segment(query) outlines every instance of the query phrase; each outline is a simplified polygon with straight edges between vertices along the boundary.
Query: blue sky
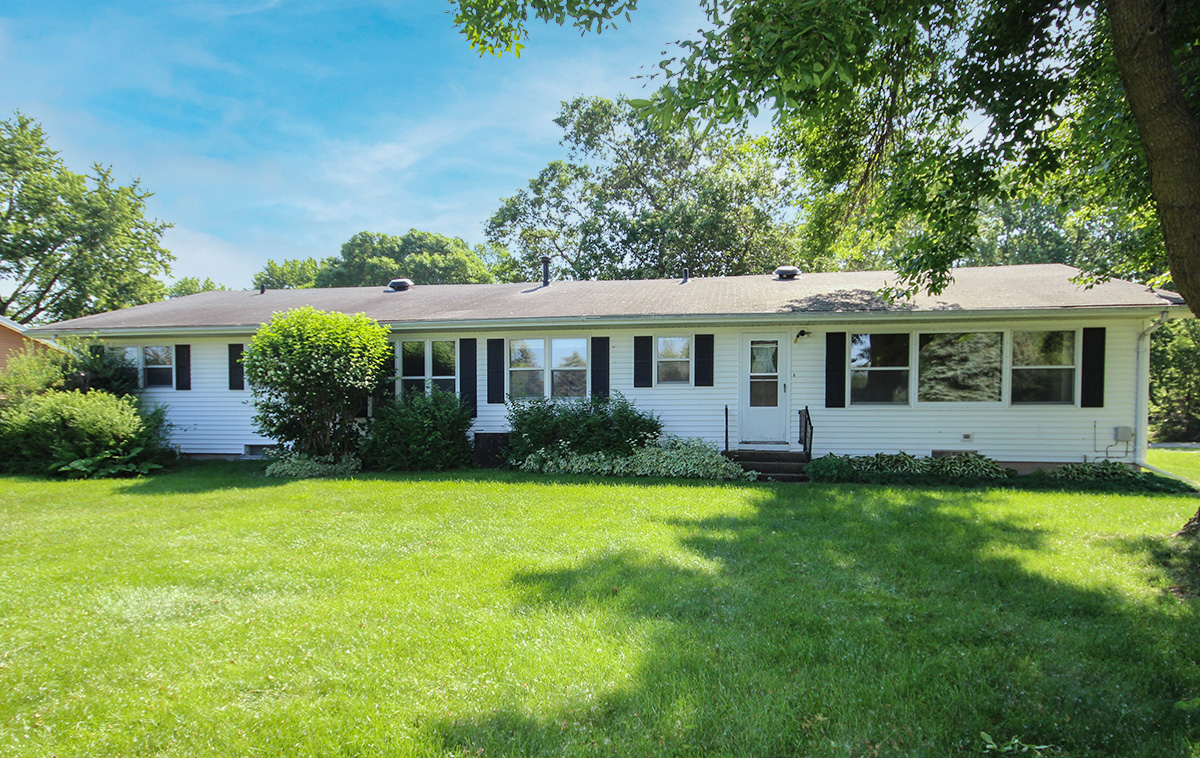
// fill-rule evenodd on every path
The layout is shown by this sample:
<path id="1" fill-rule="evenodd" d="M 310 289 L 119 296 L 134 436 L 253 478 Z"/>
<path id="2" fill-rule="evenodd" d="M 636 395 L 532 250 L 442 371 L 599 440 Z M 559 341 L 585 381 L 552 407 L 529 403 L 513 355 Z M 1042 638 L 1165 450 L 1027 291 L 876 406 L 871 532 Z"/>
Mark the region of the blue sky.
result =
<path id="1" fill-rule="evenodd" d="M 668 41 L 690 36 L 704 23 L 696 0 L 645 0 L 631 22 L 597 36 L 536 24 L 522 56 L 478 57 L 451 24 L 450 4 L 441 0 L 345 1 L 299 0 L 84 2 L 5 0 L 0 9 L 0 110 L 6 120 L 18 109 L 43 123 L 50 143 L 73 170 L 83 172 L 94 162 L 109 164 L 122 182 L 138 176 L 152 193 L 149 214 L 175 224 L 164 241 L 177 257 L 174 276 L 206 276 L 229 286 L 244 287 L 266 260 L 331 255 L 357 230 L 400 233 L 416 227 L 482 243 L 484 223 L 503 198 L 525 185 L 547 161 L 564 155 L 555 118 L 561 101 L 580 95 L 637 95 L 645 90 L 632 78 L 654 66 Z"/>

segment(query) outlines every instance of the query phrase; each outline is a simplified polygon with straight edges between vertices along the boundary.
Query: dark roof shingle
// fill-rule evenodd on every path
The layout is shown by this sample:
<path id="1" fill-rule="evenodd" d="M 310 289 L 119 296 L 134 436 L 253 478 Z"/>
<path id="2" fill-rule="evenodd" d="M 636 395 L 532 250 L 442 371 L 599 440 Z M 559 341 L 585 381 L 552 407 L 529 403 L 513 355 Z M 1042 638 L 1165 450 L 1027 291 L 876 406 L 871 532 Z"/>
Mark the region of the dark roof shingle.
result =
<path id="1" fill-rule="evenodd" d="M 252 291 L 214 291 L 38 327 L 37 331 L 52 333 L 130 331 L 141 329 L 256 327 L 279 312 L 303 306 L 367 315 L 383 323 L 504 322 L 582 318 L 616 321 L 675 316 L 711 317 L 804 314 L 924 312 L 1091 308 L 1163 308 L 1183 304 L 1179 295 L 1116 279 L 1087 288 L 1071 282 L 1079 270 L 1059 264 L 954 269 L 954 282 L 939 296 L 920 294 L 910 300 L 889 304 L 880 300 L 876 292 L 894 280 L 894 274 L 884 271 L 804 274 L 794 280 L 783 280 L 767 275 L 681 280 L 559 281 L 545 287 L 532 283 L 480 285 L 418 285 L 400 293 L 377 287 Z"/>

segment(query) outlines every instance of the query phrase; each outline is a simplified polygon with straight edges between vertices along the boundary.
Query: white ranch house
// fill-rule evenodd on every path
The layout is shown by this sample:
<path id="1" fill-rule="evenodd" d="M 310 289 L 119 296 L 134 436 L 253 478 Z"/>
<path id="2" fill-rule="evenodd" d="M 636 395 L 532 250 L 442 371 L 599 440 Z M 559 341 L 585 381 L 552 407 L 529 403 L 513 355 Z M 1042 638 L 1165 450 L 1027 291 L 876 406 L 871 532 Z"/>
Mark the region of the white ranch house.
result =
<path id="1" fill-rule="evenodd" d="M 904 451 L 918 456 L 970 449 L 1007 463 L 1049 464 L 1106 458 L 1140 464 L 1146 456 L 1150 333 L 1165 319 L 1190 315 L 1179 295 L 1116 279 L 1087 289 L 1072 282 L 1079 271 L 1061 264 L 955 269 L 953 283 L 941 294 L 887 305 L 875 294 L 892 279 L 889 272 L 817 273 L 637 281 L 562 281 L 540 283 L 210 292 L 39 327 L 39 336 L 96 335 L 113 347 L 126 347 L 140 366 L 145 398 L 168 405 L 173 441 L 183 454 L 225 456 L 252 454 L 273 443 L 251 428 L 252 399 L 237 360 L 258 327 L 276 313 L 303 306 L 368 315 L 390 328 L 397 350 L 397 389 L 433 384 L 459 392 L 478 410 L 474 428 L 479 443 L 506 432 L 505 398 L 525 396 L 571 397 L 619 392 L 661 418 L 668 433 L 700 437 L 722 449 L 851 454 Z M 810 452 L 801 434 L 806 408 L 814 430 Z"/>

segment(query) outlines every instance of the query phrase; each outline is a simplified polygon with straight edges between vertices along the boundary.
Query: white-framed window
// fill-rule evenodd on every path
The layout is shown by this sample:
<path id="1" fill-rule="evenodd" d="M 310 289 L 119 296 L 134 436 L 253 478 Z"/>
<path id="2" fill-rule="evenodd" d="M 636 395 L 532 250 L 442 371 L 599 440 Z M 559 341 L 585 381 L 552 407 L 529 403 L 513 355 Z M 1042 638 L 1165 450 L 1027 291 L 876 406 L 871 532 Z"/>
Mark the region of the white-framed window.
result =
<path id="1" fill-rule="evenodd" d="M 910 335 L 906 333 L 863 333 L 851 335 L 849 360 L 850 404 L 909 404 L 910 354 Z"/>
<path id="2" fill-rule="evenodd" d="M 170 387 L 174 385 L 174 348 L 169 345 L 159 345 L 155 346 L 142 346 L 141 351 L 142 363 L 143 387 Z"/>
<path id="3" fill-rule="evenodd" d="M 427 393 L 434 387 L 451 392 L 457 391 L 456 374 L 457 345 L 455 340 L 428 339 L 424 340 L 403 340 L 398 343 L 397 357 L 399 364 L 401 393 L 418 392 Z"/>
<path id="4" fill-rule="evenodd" d="M 690 384 L 692 375 L 691 367 L 692 349 L 692 336 L 657 336 L 656 340 L 655 369 L 656 384 L 678 384 L 683 385 Z"/>
<path id="5" fill-rule="evenodd" d="M 1074 404 L 1076 397 L 1077 338 L 1075 330 L 1046 330 L 1042 331 L 1014 331 L 1012 337 L 1013 346 L 1011 403 L 1016 404 Z"/>
<path id="6" fill-rule="evenodd" d="M 586 397 L 588 389 L 588 339 L 584 337 L 534 337 L 508 340 L 509 395 L 514 398 L 569 398 Z"/>
<path id="7" fill-rule="evenodd" d="M 1002 401 L 1004 345 L 1003 331 L 988 332 L 951 332 L 918 334 L 917 369 L 917 402 L 998 402 Z"/>
<path id="8" fill-rule="evenodd" d="M 115 346 L 107 345 L 103 348 L 110 354 L 121 356 L 131 365 L 137 376 L 139 387 L 174 387 L 174 350 L 172 346 Z"/>

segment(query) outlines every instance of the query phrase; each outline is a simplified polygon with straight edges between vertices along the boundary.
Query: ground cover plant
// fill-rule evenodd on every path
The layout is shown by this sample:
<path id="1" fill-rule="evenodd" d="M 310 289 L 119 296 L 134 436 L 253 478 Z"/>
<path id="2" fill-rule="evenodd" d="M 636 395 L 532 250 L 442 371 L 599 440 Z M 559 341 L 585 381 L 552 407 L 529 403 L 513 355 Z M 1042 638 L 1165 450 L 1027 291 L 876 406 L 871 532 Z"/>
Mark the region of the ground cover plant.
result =
<path id="1" fill-rule="evenodd" d="M 514 472 L 360 476 L 348 479 L 288 481 L 264 478 L 256 464 L 204 464 L 141 480 L 67 481 L 0 478 L 0 631 L 0 755 L 138 756 L 293 755 L 395 756 L 708 755 L 919 756 L 980 755 L 988 745 L 1036 744 L 1055 756 L 1183 756 L 1200 749 L 1200 717 L 1187 705 L 1200 695 L 1198 601 L 1173 594 L 1153 552 L 1195 509 L 1194 497 L 834 485 L 712 484 L 545 478 Z"/>

